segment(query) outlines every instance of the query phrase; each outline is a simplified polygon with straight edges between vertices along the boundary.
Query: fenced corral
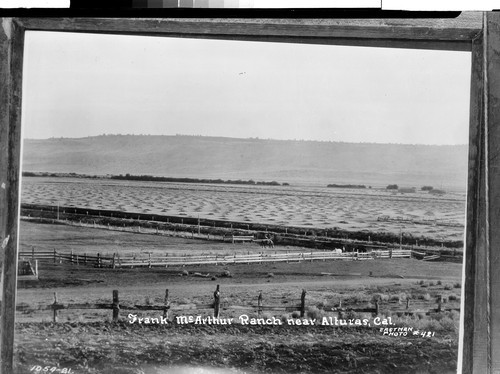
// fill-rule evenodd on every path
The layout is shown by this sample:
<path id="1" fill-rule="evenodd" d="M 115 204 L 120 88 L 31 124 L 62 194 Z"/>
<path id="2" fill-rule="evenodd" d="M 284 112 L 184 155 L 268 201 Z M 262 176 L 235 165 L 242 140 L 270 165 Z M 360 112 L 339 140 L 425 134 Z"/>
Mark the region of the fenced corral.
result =
<path id="1" fill-rule="evenodd" d="M 228 311 L 238 311 L 253 312 L 260 316 L 265 312 L 298 313 L 291 317 L 305 317 L 309 307 L 314 305 L 308 305 L 306 299 L 307 291 L 303 289 L 298 299 L 288 300 L 292 305 L 265 304 L 261 290 L 253 303 L 242 305 L 231 304 L 227 301 L 222 301 L 222 292 L 218 284 L 213 294 L 213 302 L 202 304 L 182 304 L 172 303 L 169 297 L 169 289 L 165 290 L 163 304 L 135 304 L 120 301 L 118 290 L 113 290 L 111 299 L 109 303 L 62 303 L 55 291 L 52 303 L 35 307 L 25 304 L 16 306 L 16 311 L 26 314 L 42 311 L 52 311 L 52 322 L 59 322 L 59 312 L 65 310 L 112 310 L 112 322 L 119 321 L 121 311 L 147 312 L 152 311 L 161 312 L 161 316 L 155 317 L 167 324 L 175 318 L 169 312 L 210 311 L 214 318 L 221 318 L 221 312 Z M 429 308 L 429 303 L 421 304 L 419 308 L 419 303 L 414 304 L 407 298 L 405 308 L 392 305 L 388 302 L 384 303 L 378 300 L 374 300 L 374 305 L 361 308 L 342 307 L 342 299 L 337 306 L 323 312 L 336 314 L 341 318 L 353 312 L 370 314 L 377 316 L 389 310 L 393 313 L 409 315 L 422 313 L 427 315 L 461 309 L 443 308 L 443 296 L 439 294 L 436 298 L 436 308 Z M 193 323 L 184 317 L 177 317 L 179 323 Z M 411 304 L 414 309 L 409 309 Z"/>
<path id="2" fill-rule="evenodd" d="M 251 242 L 255 240 L 254 236 L 252 235 L 248 235 L 244 236 L 240 235 L 240 236 L 231 235 L 231 237 L 229 238 L 233 244 L 239 242 Z M 226 238 L 224 237 L 223 241 L 226 241 Z"/>
<path id="3" fill-rule="evenodd" d="M 337 228 L 323 228 L 305 227 L 233 221 L 182 216 L 160 215 L 156 214 L 128 212 L 86 208 L 49 206 L 36 204 L 23 204 L 21 211 L 22 219 L 44 222 L 64 223 L 69 225 L 154 234 L 219 241 L 226 241 L 233 236 L 247 236 L 254 235 L 255 239 L 260 239 L 269 232 L 275 244 L 299 246 L 311 248 L 332 248 L 344 246 L 348 249 L 362 248 L 377 249 L 400 246 L 405 249 L 414 249 L 414 247 L 429 247 L 462 248 L 464 243 L 460 241 L 446 242 L 430 238 L 415 238 L 410 235 L 400 235 L 388 233 L 361 231 L 348 231 Z"/>
<path id="4" fill-rule="evenodd" d="M 31 251 L 20 251 L 19 256 L 21 260 L 28 259 L 37 260 L 42 262 L 67 263 L 78 265 L 87 265 L 97 267 L 122 268 L 141 267 L 168 267 L 196 265 L 224 265 L 261 263 L 318 261 L 337 260 L 366 260 L 400 258 L 412 258 L 412 251 L 406 250 L 393 250 L 365 252 L 348 252 L 340 253 L 336 251 L 280 252 L 275 251 L 274 253 L 266 252 L 230 255 L 226 254 L 182 255 L 182 256 L 169 254 L 161 255 L 149 253 L 133 254 L 123 254 L 115 253 L 111 255 L 92 254 L 55 251 L 36 251 L 33 247 Z"/>
<path id="5" fill-rule="evenodd" d="M 32 261 L 32 263 L 39 262 L 51 262 L 55 264 L 68 263 L 79 265 L 86 265 L 98 267 L 113 267 L 113 256 L 103 256 L 99 253 L 95 254 L 76 254 L 72 252 L 63 252 L 54 250 L 50 251 L 44 250 L 40 251 L 33 248 L 31 251 L 20 251 L 19 256 L 20 262 L 28 259 Z"/>

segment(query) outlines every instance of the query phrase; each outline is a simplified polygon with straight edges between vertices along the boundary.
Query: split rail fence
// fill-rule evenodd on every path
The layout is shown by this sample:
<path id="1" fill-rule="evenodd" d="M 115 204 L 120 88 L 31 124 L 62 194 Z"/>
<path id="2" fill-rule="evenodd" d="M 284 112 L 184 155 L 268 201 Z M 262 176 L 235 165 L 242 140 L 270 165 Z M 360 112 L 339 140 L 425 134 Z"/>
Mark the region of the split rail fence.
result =
<path id="1" fill-rule="evenodd" d="M 287 252 L 263 252 L 252 254 L 219 255 L 215 254 L 197 255 L 174 255 L 170 254 L 160 255 L 150 253 L 138 255 L 132 254 L 121 255 L 116 253 L 112 255 L 91 254 L 81 253 L 53 251 L 20 251 L 19 256 L 22 260 L 30 259 L 34 261 L 60 263 L 69 263 L 79 265 L 88 265 L 96 267 L 124 268 L 129 267 L 161 267 L 197 265 L 220 265 L 274 262 L 292 262 L 338 260 L 362 260 L 400 258 L 412 258 L 412 250 L 389 250 L 383 251 L 379 250 L 365 253 L 359 252 L 352 252 L 340 253 L 333 251 Z"/>
<path id="2" fill-rule="evenodd" d="M 119 290 L 112 290 L 112 303 L 63 303 L 58 300 L 57 293 L 54 291 L 54 300 L 51 304 L 34 307 L 27 305 L 17 305 L 16 310 L 25 314 L 40 311 L 52 311 L 52 321 L 58 323 L 59 311 L 64 310 L 112 310 L 112 321 L 117 322 L 120 317 L 120 311 L 157 311 L 162 312 L 163 318 L 168 319 L 170 311 L 203 310 L 213 310 L 213 315 L 216 319 L 220 317 L 221 310 L 249 310 L 256 311 L 259 317 L 264 311 L 285 312 L 298 312 L 301 318 L 306 315 L 306 290 L 302 290 L 300 298 L 292 301 L 297 303 L 290 306 L 278 305 L 269 305 L 264 303 L 262 292 L 259 293 L 255 304 L 243 305 L 234 305 L 221 301 L 221 294 L 220 285 L 217 285 L 213 297 L 213 302 L 208 304 L 195 304 L 171 305 L 169 298 L 169 290 L 165 289 L 164 303 L 160 305 L 121 303 L 119 297 Z M 430 314 L 459 309 L 444 309 L 442 305 L 443 301 L 442 295 L 438 295 L 436 302 L 438 307 L 430 309 L 409 309 L 410 303 L 409 298 L 406 302 L 406 308 L 398 310 L 390 309 L 394 313 L 412 314 L 421 313 Z M 331 308 L 331 312 L 338 313 L 339 317 L 343 319 L 344 314 L 349 312 L 364 313 L 370 313 L 375 316 L 380 314 L 382 307 L 377 300 L 374 307 L 360 308 L 343 308 L 341 299 L 337 308 Z M 387 309 L 388 304 L 383 306 Z"/>

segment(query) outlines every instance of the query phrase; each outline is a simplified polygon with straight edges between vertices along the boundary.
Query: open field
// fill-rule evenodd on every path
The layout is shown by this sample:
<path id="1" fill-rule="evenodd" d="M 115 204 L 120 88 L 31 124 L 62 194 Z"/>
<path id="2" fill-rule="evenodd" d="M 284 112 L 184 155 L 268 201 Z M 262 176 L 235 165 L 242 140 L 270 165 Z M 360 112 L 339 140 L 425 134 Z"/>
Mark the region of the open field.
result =
<path id="1" fill-rule="evenodd" d="M 19 312 L 16 338 L 18 373 L 24 373 L 35 365 L 53 365 L 70 368 L 76 373 L 192 374 L 203 368 L 212 368 L 213 373 L 410 373 L 454 373 L 457 357 L 462 265 L 448 262 L 426 262 L 413 259 L 376 259 L 363 261 L 332 261 L 194 266 L 159 268 L 108 269 L 49 262 L 39 262 L 39 281 L 19 283 L 18 304 L 35 308 L 51 304 L 56 291 L 59 303 L 110 303 L 113 290 L 120 290 L 120 304 L 161 305 L 167 288 L 171 307 L 168 326 L 128 325 L 126 309 L 120 312 L 121 322 L 113 324 L 111 310 L 60 310 L 58 324 L 53 325 L 51 311 Z M 462 240 L 466 195 L 455 191 L 438 197 L 427 193 L 399 194 L 380 189 L 355 190 L 308 186 L 239 186 L 140 182 L 61 178 L 23 178 L 23 202 L 27 203 L 107 209 L 134 212 L 316 228 L 338 228 L 351 231 L 393 232 L 446 240 Z M 72 251 L 76 254 L 130 254 L 182 255 L 259 253 L 263 249 L 255 243 L 226 243 L 149 234 L 21 221 L 20 250 Z M 420 331 L 434 333 L 432 337 L 412 336 L 385 337 L 378 327 L 286 326 L 200 326 L 175 324 L 175 317 L 185 315 L 211 316 L 213 309 L 175 309 L 211 304 L 216 284 L 220 286 L 222 308 L 220 317 L 238 319 L 243 313 L 256 318 L 257 297 L 262 294 L 264 305 L 291 306 L 298 304 L 302 290 L 306 290 L 306 318 L 340 317 L 337 308 L 372 308 L 376 299 L 380 301 L 380 318 L 392 317 L 396 327 L 410 327 Z M 380 216 L 447 223 L 452 225 L 415 224 L 401 221 L 377 220 Z M 264 312 L 263 316 L 287 320 L 296 318 L 292 312 Z M 436 305 L 437 296 L 444 298 L 444 312 L 427 315 Z M 370 313 L 349 312 L 350 319 L 374 318 Z M 269 251 L 303 251 L 301 247 L 278 246 Z M 407 316 L 402 312 L 408 299 L 416 313 Z M 137 313 L 143 317 L 157 313 L 144 311 Z"/>
<path id="2" fill-rule="evenodd" d="M 341 302 L 344 307 L 359 308 L 372 304 L 375 297 L 385 301 L 381 304 L 381 316 L 393 316 L 396 326 L 409 327 L 436 334 L 432 337 L 413 336 L 401 337 L 383 336 L 378 327 L 284 326 L 200 326 L 171 324 L 167 326 L 130 325 L 126 321 L 127 311 L 121 311 L 123 322 L 117 324 L 111 323 L 111 310 L 77 310 L 59 311 L 59 324 L 51 324 L 51 312 L 18 313 L 16 348 L 19 373 L 24 373 L 34 365 L 56 365 L 73 369 L 74 373 L 173 373 L 177 374 L 196 373 L 201 367 L 212 368 L 213 373 L 359 373 L 452 373 L 456 365 L 457 349 L 458 313 L 445 312 L 433 318 L 419 315 L 403 317 L 393 311 L 403 309 L 407 297 L 415 308 L 427 310 L 436 306 L 435 299 L 438 294 L 445 297 L 444 309 L 458 309 L 460 301 L 461 264 L 442 262 L 432 263 L 409 259 L 392 260 L 303 262 L 304 263 L 218 266 L 210 265 L 174 268 L 142 269 L 106 269 L 63 264 L 41 263 L 39 271 L 40 281 L 20 284 L 17 304 L 35 306 L 51 304 L 55 291 L 61 303 L 110 302 L 113 288 L 120 290 L 120 303 L 161 304 L 167 287 L 171 306 L 211 303 L 216 283 L 220 285 L 222 303 L 248 306 L 247 310 L 222 308 L 221 317 L 236 318 L 243 313 L 258 316 L 252 306 L 256 304 L 258 295 L 262 292 L 265 304 L 292 305 L 298 301 L 302 289 L 306 289 L 306 319 L 337 315 L 332 310 Z M 202 252 L 261 251 L 256 244 L 213 243 L 204 241 L 58 225 L 38 224 L 23 221 L 21 229 L 21 247 L 36 245 L 59 250 L 71 248 L 77 253 L 150 251 L 183 253 Z M 211 315 L 211 310 L 172 311 L 170 318 L 186 314 Z M 191 275 L 196 272 L 217 275 L 229 270 L 231 277 L 201 278 Z M 277 318 L 291 318 L 291 313 L 275 312 Z M 352 314 L 349 318 L 370 318 Z M 264 312 L 270 317 L 274 312 Z"/>
<path id="3" fill-rule="evenodd" d="M 277 187 L 259 186 L 235 186 L 106 180 L 100 179 L 87 179 L 23 177 L 22 203 L 83 207 L 94 209 L 107 209 L 131 212 L 196 217 L 241 222 L 253 222 L 310 228 L 338 228 L 350 231 L 380 231 L 409 234 L 417 238 L 422 236 L 442 240 L 463 240 L 465 209 L 465 193 L 450 192 L 443 196 L 432 195 L 425 192 L 403 194 L 380 189 L 359 190 L 335 188 L 281 186 Z M 424 222 L 425 224 L 409 223 L 398 218 Z M 379 221 L 382 216 L 392 220 Z"/>

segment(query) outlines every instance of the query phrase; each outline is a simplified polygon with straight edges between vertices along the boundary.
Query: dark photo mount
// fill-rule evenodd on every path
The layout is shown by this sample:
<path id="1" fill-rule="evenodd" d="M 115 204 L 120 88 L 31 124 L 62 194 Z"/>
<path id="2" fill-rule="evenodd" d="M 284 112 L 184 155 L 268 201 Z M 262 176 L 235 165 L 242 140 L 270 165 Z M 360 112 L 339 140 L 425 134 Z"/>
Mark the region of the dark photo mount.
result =
<path id="1" fill-rule="evenodd" d="M 21 110 L 24 34 L 25 30 L 147 35 L 236 40 L 265 41 L 398 48 L 415 48 L 472 52 L 470 123 L 465 250 L 465 277 L 463 317 L 465 321 L 462 339 L 462 373 L 500 372 L 500 358 L 492 353 L 500 351 L 500 293 L 495 291 L 500 284 L 500 230 L 500 158 L 497 154 L 500 150 L 500 59 L 500 14 L 492 12 L 482 13 L 463 13 L 455 19 L 323 19 L 320 23 L 313 20 L 279 19 L 174 19 L 155 19 L 25 18 L 3 18 L 0 39 L 0 239 L 2 245 L 3 275 L 3 297 L 1 309 L 1 373 L 13 373 L 15 305 L 16 299 L 21 162 Z"/>

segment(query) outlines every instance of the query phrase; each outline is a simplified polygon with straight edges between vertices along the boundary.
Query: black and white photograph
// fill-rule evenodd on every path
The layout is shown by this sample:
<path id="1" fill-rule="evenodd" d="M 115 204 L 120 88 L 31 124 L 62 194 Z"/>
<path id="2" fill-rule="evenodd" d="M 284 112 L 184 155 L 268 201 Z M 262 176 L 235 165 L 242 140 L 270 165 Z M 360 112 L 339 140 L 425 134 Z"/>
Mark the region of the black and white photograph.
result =
<path id="1" fill-rule="evenodd" d="M 474 202 L 485 197 L 474 166 L 487 133 L 474 123 L 479 110 L 474 99 L 475 48 L 453 41 L 440 47 L 439 42 L 362 43 L 344 37 L 339 43 L 289 37 L 250 37 L 253 28 L 282 21 L 232 20 L 248 34 L 224 33 L 216 19 L 208 34 L 183 32 L 196 20 L 177 20 L 180 31 L 154 35 L 136 31 L 133 19 L 127 19 L 131 32 L 114 32 L 98 22 L 95 30 L 77 19 L 74 27 L 40 26 L 45 20 L 36 18 L 23 34 L 22 56 L 10 56 L 23 82 L 15 79 L 11 89 L 22 91 L 22 101 L 16 102 L 19 146 L 18 233 L 14 236 L 2 235 L 3 249 L 14 245 L 18 277 L 9 277 L 7 252 L 3 256 L 3 294 L 15 278 L 15 328 L 13 358 L 14 373 L 254 374 L 275 373 L 462 373 L 464 341 L 470 320 L 464 321 L 465 287 L 480 287 L 466 267 L 483 264 L 468 253 L 482 219 Z M 463 13 L 456 22 L 481 22 L 483 14 Z M 291 25 L 315 24 L 311 20 L 294 20 Z M 432 29 L 432 21 L 424 19 L 421 24 Z M 378 19 L 369 29 L 385 25 Z"/>

